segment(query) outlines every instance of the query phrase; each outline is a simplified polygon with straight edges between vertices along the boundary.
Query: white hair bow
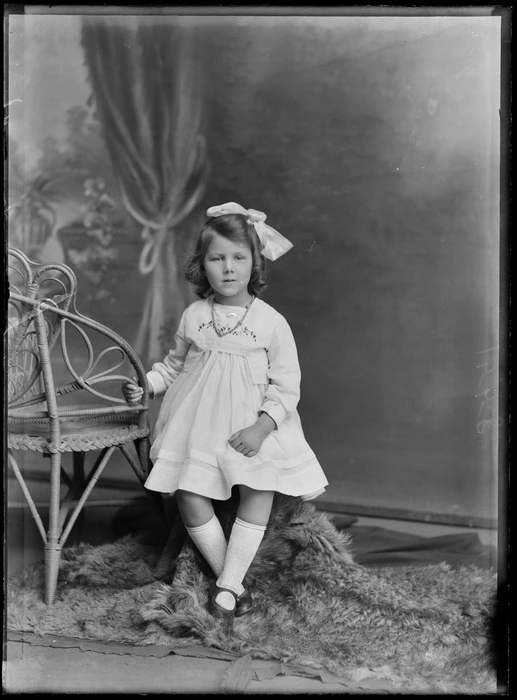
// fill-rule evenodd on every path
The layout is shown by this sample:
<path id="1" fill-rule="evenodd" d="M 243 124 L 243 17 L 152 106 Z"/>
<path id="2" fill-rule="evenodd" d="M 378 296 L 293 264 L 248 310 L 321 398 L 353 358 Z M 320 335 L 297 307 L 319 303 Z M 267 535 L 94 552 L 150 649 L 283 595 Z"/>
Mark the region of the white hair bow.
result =
<path id="1" fill-rule="evenodd" d="M 242 214 L 247 216 L 249 222 L 253 224 L 262 245 L 262 254 L 268 259 L 273 261 L 285 254 L 293 247 L 293 244 L 275 229 L 265 223 L 267 217 L 265 213 L 252 209 L 246 209 L 240 205 L 234 202 L 229 202 L 221 205 L 210 207 L 206 212 L 207 218 L 215 218 L 223 215 L 232 214 Z"/>

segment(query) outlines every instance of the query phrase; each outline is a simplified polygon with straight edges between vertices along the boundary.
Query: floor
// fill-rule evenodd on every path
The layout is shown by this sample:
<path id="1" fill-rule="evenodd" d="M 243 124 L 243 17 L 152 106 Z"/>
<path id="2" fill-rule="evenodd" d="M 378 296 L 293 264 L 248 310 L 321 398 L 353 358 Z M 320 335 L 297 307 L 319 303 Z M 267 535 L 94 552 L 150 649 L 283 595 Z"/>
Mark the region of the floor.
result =
<path id="1" fill-rule="evenodd" d="M 3 682 L 3 690 L 11 694 L 25 693 L 126 694 L 226 694 L 224 682 L 230 665 L 228 661 L 171 655 L 164 657 L 136 657 L 132 655 L 116 655 L 100 648 L 94 651 L 40 647 L 18 642 L 8 642 L 8 656 Z M 246 684 L 246 694 L 286 694 L 309 693 L 313 694 L 342 693 L 344 686 L 310 679 L 288 676 L 266 680 L 252 680 Z"/>
<path id="2" fill-rule="evenodd" d="M 389 688 L 375 686 L 375 682 L 362 682 L 356 686 L 324 681 L 316 677 L 283 674 L 268 679 L 267 662 L 248 660 L 248 670 L 252 670 L 251 678 L 241 669 L 243 659 L 209 658 L 175 654 L 166 649 L 149 650 L 146 655 L 135 654 L 135 650 L 99 644 L 77 646 L 77 640 L 63 639 L 48 640 L 22 639 L 11 633 L 4 646 L 2 683 L 4 693 L 13 694 L 41 693 L 62 694 L 228 694 L 372 694 L 389 692 Z M 17 484 L 9 481 L 8 492 L 6 557 L 7 573 L 11 575 L 43 556 L 39 534 Z M 94 542 L 106 541 L 111 532 L 111 519 L 119 507 L 117 503 L 130 500 L 142 493 L 138 491 L 100 488 L 100 497 L 106 505 L 87 509 L 82 526 L 72 530 L 68 543 L 80 540 Z M 430 537 L 461 532 L 466 529 L 422 523 L 381 520 L 377 518 L 358 518 L 356 524 L 373 526 Z M 45 485 L 37 482 L 30 486 L 34 497 L 44 503 L 46 495 Z M 483 544 L 496 544 L 496 532 L 476 530 Z"/>

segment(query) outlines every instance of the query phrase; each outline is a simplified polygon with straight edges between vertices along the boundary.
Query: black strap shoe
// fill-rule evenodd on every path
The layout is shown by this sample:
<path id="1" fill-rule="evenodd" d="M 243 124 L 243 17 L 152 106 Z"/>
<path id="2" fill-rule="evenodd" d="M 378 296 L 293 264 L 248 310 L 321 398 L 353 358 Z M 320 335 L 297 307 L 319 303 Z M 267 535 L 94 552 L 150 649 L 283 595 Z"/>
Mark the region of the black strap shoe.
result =
<path id="1" fill-rule="evenodd" d="M 240 617 L 250 612 L 253 607 L 253 602 L 251 592 L 246 587 L 243 592 L 240 596 L 236 597 L 236 605 L 234 613 L 235 617 Z"/>
<path id="2" fill-rule="evenodd" d="M 235 593 L 229 589 L 218 587 L 215 582 L 210 585 L 208 600 L 208 612 L 214 617 L 222 620 L 227 624 L 232 624 L 236 613 L 237 603 L 237 597 Z M 235 599 L 236 603 L 234 609 L 230 610 L 218 604 L 216 600 L 217 595 L 224 591 L 229 592 Z"/>

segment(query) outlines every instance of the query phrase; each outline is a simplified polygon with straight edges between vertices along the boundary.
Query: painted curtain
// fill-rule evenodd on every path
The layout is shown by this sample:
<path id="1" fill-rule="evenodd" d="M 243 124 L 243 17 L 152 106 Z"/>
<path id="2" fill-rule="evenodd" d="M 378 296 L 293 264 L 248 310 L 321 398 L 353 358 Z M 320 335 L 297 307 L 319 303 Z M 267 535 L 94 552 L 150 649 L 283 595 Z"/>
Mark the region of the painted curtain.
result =
<path id="1" fill-rule="evenodd" d="M 128 212 L 142 227 L 142 246 L 138 266 L 139 274 L 150 276 L 141 321 L 134 340 L 134 347 L 144 361 L 151 362 L 161 358 L 168 347 L 167 340 L 175 330 L 180 315 L 186 305 L 188 292 L 183 282 L 182 261 L 198 205 L 203 194 L 208 173 L 208 162 L 203 131 L 203 116 L 200 43 L 195 28 L 180 22 L 173 23 L 164 17 L 87 17 L 83 19 L 81 40 L 97 112 L 112 162 L 121 200 Z"/>

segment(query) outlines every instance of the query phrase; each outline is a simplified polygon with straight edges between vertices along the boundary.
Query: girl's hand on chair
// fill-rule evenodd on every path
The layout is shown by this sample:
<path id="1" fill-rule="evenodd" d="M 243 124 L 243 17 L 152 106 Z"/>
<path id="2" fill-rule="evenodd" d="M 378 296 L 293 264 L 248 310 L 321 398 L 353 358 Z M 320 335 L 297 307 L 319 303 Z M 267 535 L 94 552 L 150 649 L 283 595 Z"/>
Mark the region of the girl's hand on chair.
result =
<path id="1" fill-rule="evenodd" d="M 143 395 L 143 389 L 137 384 L 135 378 L 130 380 L 126 381 L 122 384 L 122 392 L 125 399 L 127 403 L 131 404 L 135 404 L 139 403 Z"/>
<path id="2" fill-rule="evenodd" d="M 238 431 L 231 436 L 228 442 L 235 450 L 247 457 L 253 457 L 258 453 L 269 432 L 259 425 L 255 424 Z"/>

